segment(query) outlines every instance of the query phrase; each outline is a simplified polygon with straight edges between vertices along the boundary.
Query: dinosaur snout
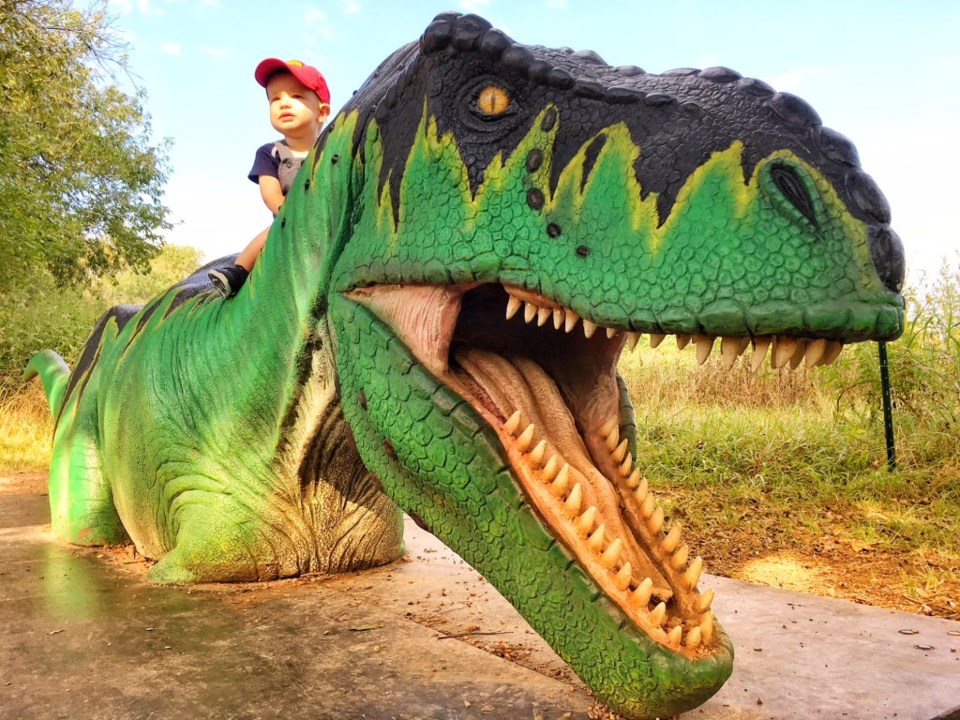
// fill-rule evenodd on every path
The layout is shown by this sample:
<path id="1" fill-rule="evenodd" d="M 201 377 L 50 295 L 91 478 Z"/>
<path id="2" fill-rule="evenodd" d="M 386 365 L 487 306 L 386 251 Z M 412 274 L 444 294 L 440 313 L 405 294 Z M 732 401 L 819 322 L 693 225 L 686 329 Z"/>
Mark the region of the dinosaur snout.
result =
<path id="1" fill-rule="evenodd" d="M 871 259 L 879 278 L 887 288 L 894 292 L 899 293 L 903 286 L 905 274 L 905 266 L 903 246 L 899 236 L 887 224 L 881 225 L 871 225 L 869 232 L 869 243 Z"/>

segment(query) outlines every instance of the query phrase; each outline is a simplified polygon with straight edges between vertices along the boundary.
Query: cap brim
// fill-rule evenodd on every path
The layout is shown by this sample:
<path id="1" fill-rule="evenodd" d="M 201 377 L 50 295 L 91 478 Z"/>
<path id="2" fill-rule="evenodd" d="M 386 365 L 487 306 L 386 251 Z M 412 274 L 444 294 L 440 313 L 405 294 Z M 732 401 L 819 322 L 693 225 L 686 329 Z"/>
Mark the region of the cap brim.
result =
<path id="1" fill-rule="evenodd" d="M 286 62 L 277 58 L 267 58 L 260 62 L 256 68 L 255 73 L 255 79 L 261 86 L 266 87 L 269 78 L 276 72 L 280 70 L 290 72 L 290 68 Z"/>

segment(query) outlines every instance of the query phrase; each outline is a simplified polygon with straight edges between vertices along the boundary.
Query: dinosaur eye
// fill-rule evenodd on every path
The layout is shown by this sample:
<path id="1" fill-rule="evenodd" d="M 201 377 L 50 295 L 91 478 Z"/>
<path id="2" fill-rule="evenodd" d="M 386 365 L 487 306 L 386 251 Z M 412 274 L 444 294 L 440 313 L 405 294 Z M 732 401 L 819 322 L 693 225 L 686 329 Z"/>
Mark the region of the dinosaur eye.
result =
<path id="1" fill-rule="evenodd" d="M 490 85 L 483 88 L 480 92 L 477 99 L 476 104 L 477 109 L 485 116 L 497 116 L 501 115 L 509 109 L 511 104 L 511 99 L 507 92 L 500 87 L 494 85 Z"/>
<path id="2" fill-rule="evenodd" d="M 786 199 L 813 224 L 817 225 L 817 220 L 814 205 L 804 183 L 792 168 L 784 165 L 777 165 L 771 168 L 771 177 L 777 187 Z"/>

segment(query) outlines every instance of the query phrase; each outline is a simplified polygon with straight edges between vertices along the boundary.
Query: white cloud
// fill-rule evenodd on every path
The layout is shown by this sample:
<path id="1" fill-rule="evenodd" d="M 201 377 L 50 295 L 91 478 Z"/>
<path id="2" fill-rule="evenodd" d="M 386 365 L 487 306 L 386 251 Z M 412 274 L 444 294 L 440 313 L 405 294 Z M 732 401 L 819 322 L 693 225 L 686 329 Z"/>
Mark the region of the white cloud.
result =
<path id="1" fill-rule="evenodd" d="M 130 0 L 109 0 L 108 5 L 111 8 L 121 15 L 125 15 L 131 13 L 133 10 L 133 6 Z"/>
<path id="2" fill-rule="evenodd" d="M 182 48 L 180 44 L 175 42 L 165 42 L 160 45 L 160 50 L 162 54 L 173 56 L 180 56 L 182 53 Z"/>
<path id="3" fill-rule="evenodd" d="M 343 7 L 343 13 L 346 15 L 353 15 L 359 13 L 362 9 L 362 8 L 358 0 L 340 0 Z"/>
<path id="4" fill-rule="evenodd" d="M 309 25 L 326 41 L 331 41 L 335 39 L 335 33 L 332 28 L 327 13 L 323 10 L 314 6 L 308 7 L 303 20 Z"/>
<path id="5" fill-rule="evenodd" d="M 137 9 L 142 15 L 151 16 L 164 15 L 165 11 L 156 7 L 151 4 L 151 0 L 136 0 L 136 5 Z"/>

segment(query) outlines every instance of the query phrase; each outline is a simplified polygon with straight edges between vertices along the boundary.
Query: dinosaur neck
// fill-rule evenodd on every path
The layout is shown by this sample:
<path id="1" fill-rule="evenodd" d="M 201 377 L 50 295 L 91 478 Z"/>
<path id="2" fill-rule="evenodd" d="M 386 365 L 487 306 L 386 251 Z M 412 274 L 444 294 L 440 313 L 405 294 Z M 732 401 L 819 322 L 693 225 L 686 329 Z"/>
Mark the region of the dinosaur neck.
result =
<path id="1" fill-rule="evenodd" d="M 332 271 L 345 235 L 343 209 L 348 207 L 348 162 L 340 163 L 339 157 L 349 158 L 349 151 L 340 147 L 344 133 L 331 133 L 322 148 L 309 156 L 288 195 L 282 211 L 271 227 L 266 244 L 244 288 L 223 309 L 225 323 L 235 329 L 232 341 L 244 348 L 240 361 L 253 381 L 248 387 L 270 388 L 272 397 L 252 401 L 275 420 L 285 443 L 299 426 L 306 432 L 310 416 L 316 417 L 318 398 L 324 405 L 332 400 L 333 382 L 328 389 L 314 387 L 317 377 L 335 378 L 332 341 L 328 327 L 326 307 Z M 339 156 L 337 162 L 329 162 L 331 154 Z"/>

